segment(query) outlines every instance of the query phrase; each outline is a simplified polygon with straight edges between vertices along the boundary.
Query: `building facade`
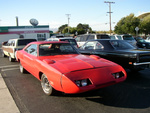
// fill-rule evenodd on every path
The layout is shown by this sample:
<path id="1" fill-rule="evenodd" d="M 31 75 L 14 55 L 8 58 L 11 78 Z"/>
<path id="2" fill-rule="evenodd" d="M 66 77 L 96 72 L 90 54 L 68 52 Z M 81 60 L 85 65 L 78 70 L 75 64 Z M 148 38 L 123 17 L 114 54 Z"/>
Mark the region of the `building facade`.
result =
<path id="1" fill-rule="evenodd" d="M 37 41 L 46 40 L 48 37 L 49 39 L 49 25 L 40 25 L 36 26 L 10 26 L 0 27 L 0 43 L 5 42 L 3 41 L 8 41 L 9 39 L 20 38 L 33 38 L 39 40 Z"/>

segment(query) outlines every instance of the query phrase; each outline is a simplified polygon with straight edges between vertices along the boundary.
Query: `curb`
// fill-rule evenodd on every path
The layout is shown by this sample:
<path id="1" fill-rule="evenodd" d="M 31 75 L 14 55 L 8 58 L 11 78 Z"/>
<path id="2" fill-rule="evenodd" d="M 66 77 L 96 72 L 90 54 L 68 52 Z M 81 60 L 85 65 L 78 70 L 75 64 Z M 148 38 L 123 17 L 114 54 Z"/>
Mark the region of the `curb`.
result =
<path id="1" fill-rule="evenodd" d="M 16 105 L 15 101 L 13 100 L 12 96 L 9 91 L 4 81 L 2 75 L 1 77 L 1 72 L 0 74 L 0 113 L 20 113 L 20 112 L 17 106 Z"/>

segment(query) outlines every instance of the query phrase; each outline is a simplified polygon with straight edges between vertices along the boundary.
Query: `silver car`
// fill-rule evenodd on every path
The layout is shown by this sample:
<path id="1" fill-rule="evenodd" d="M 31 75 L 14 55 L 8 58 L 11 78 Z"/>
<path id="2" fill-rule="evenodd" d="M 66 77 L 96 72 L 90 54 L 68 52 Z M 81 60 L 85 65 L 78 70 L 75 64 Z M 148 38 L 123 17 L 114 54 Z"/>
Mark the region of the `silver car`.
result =
<path id="1" fill-rule="evenodd" d="M 126 41 L 135 47 L 136 47 L 136 43 L 137 43 L 133 36 L 128 34 L 125 34 L 121 35 L 110 35 L 110 37 L 111 39 L 124 40 Z"/>

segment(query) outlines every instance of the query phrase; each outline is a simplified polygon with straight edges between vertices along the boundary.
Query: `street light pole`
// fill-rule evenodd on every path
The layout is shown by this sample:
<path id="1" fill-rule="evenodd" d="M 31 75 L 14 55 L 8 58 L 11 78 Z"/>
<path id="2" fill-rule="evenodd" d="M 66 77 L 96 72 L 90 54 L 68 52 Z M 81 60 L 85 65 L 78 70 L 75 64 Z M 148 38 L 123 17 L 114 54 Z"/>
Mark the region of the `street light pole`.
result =
<path id="1" fill-rule="evenodd" d="M 68 34 L 69 32 L 69 25 L 70 15 L 72 14 L 66 14 L 66 15 L 68 18 Z"/>
<path id="2" fill-rule="evenodd" d="M 116 2 L 103 1 L 105 2 L 103 3 L 109 3 L 109 12 L 106 13 L 109 13 L 109 17 L 110 25 L 110 36 L 111 34 L 111 30 L 112 32 L 111 27 L 111 13 L 114 13 L 112 12 L 111 11 L 111 4 Z"/>
<path id="3" fill-rule="evenodd" d="M 16 26 L 19 26 L 18 17 L 16 15 Z"/>

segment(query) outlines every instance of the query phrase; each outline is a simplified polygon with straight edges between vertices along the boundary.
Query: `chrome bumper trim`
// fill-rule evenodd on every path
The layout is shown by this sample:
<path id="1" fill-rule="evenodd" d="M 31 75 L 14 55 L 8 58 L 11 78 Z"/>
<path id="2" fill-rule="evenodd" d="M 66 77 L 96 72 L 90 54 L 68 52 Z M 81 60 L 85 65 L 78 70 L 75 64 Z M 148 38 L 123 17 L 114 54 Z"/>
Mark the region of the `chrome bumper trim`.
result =
<path id="1" fill-rule="evenodd" d="M 142 63 L 133 63 L 133 65 L 141 65 L 146 64 L 150 64 L 150 62 L 144 62 Z"/>

